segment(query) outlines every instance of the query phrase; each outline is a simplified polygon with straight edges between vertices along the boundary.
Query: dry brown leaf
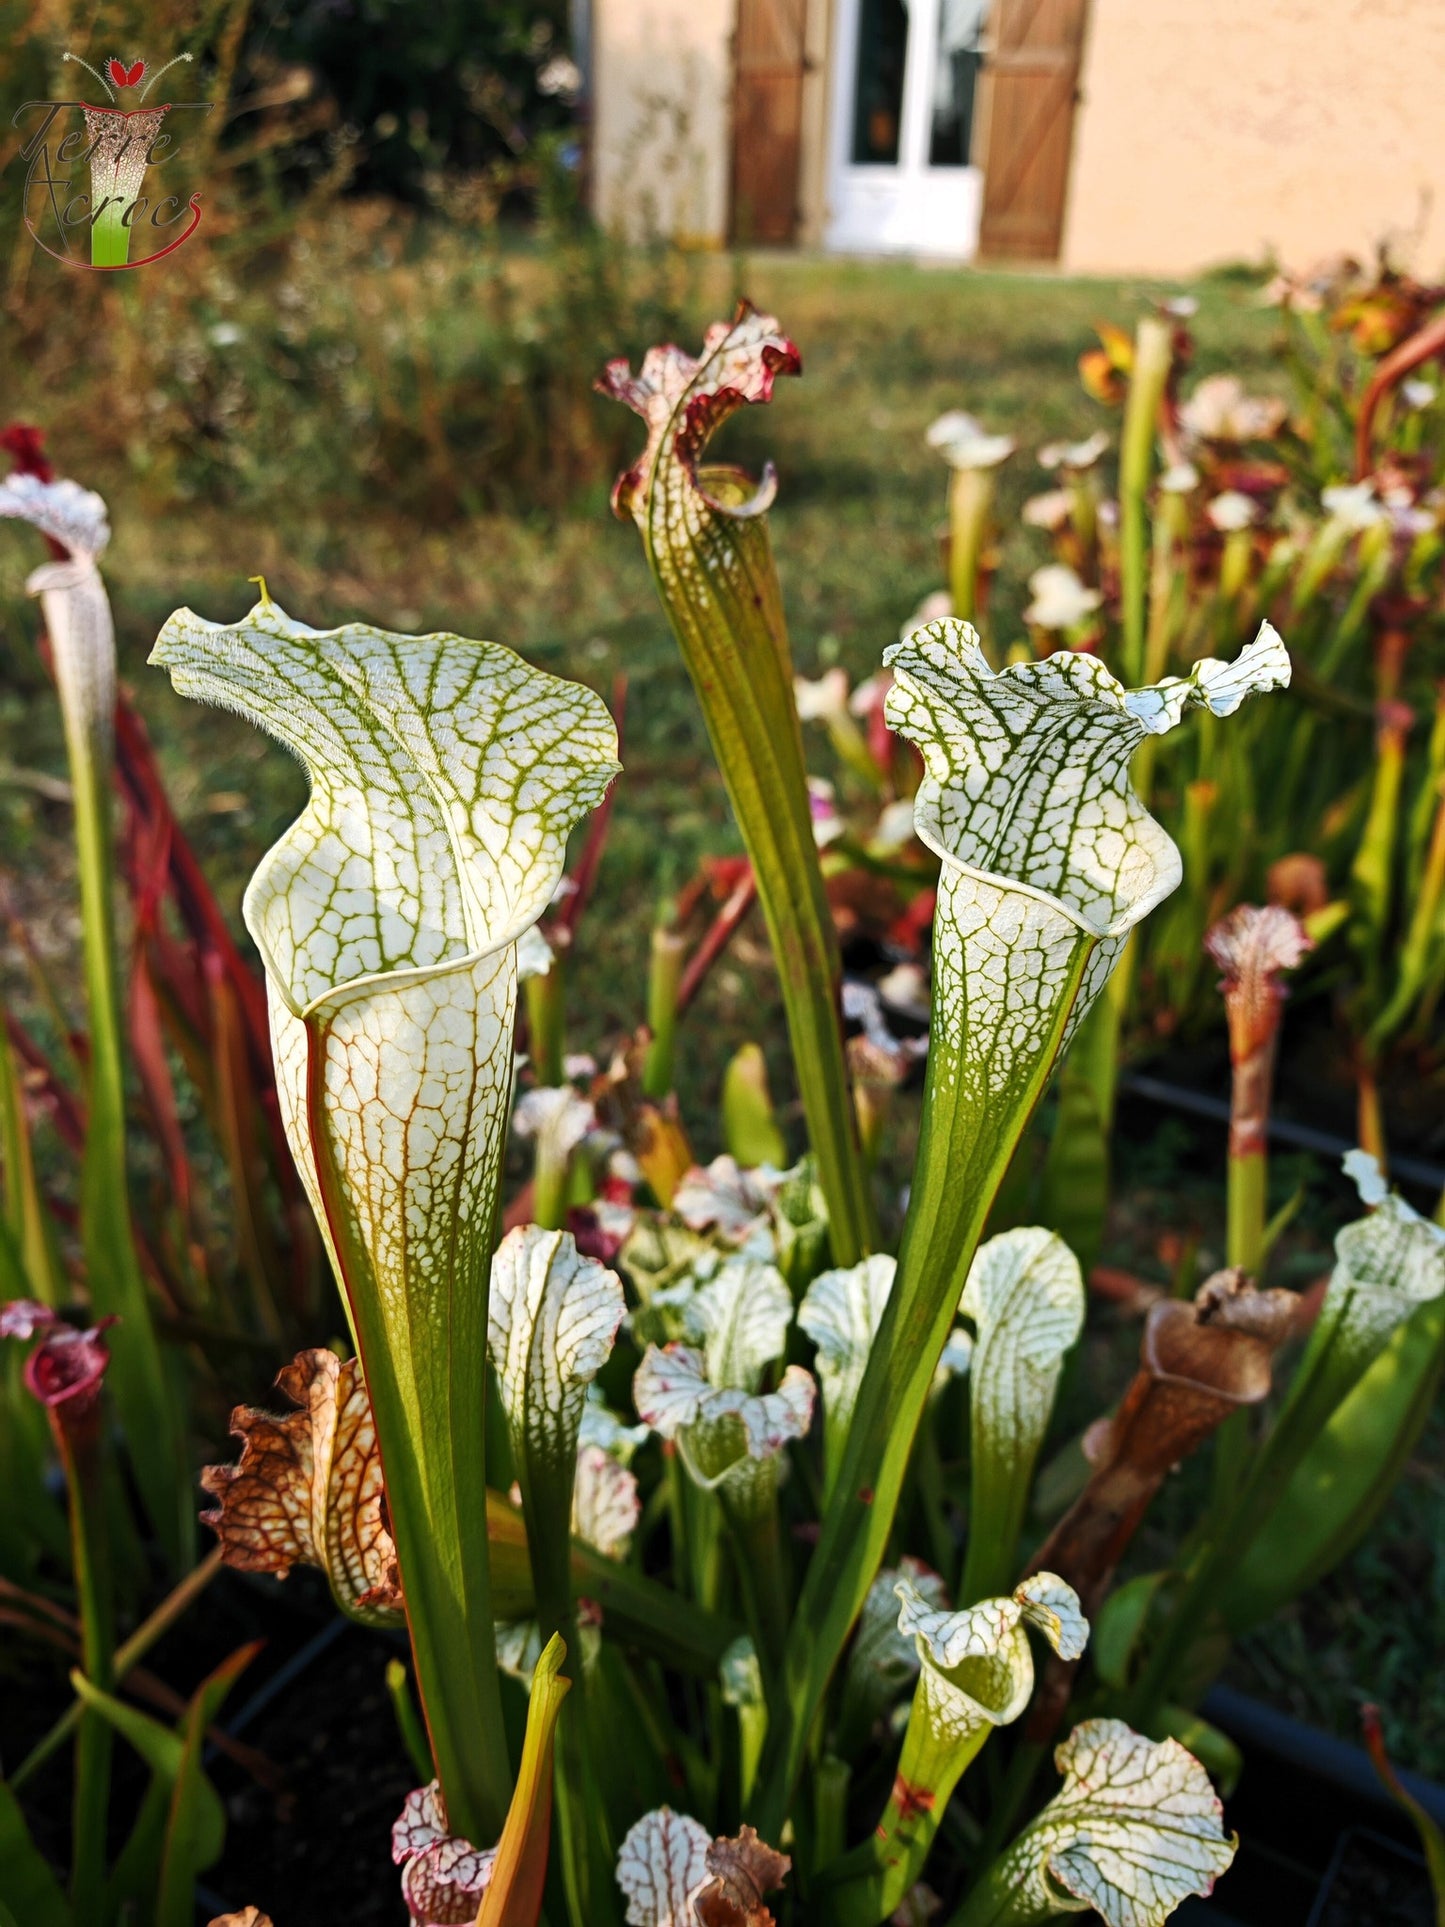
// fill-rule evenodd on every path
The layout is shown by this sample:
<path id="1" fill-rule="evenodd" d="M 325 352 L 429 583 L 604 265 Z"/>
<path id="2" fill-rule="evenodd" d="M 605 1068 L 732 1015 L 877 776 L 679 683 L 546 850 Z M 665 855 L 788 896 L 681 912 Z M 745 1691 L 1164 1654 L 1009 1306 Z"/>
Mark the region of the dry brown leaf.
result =
<path id="1" fill-rule="evenodd" d="M 232 1912 L 214 1919 L 209 1923 L 209 1927 L 274 1927 L 271 1918 L 253 1906 L 249 1906 L 238 1912 Z"/>
<path id="2" fill-rule="evenodd" d="M 716 1839 L 706 1851 L 705 1864 L 712 1879 L 693 1896 L 693 1908 L 701 1927 L 775 1927 L 773 1915 L 763 1903 L 764 1896 L 782 1885 L 792 1861 L 763 1842 L 752 1828 L 744 1825 L 737 1837 Z"/>
<path id="3" fill-rule="evenodd" d="M 1290 1335 L 1297 1315 L 1297 1295 L 1280 1289 L 1258 1290 L 1250 1276 L 1237 1266 L 1216 1272 L 1199 1287 L 1194 1297 L 1198 1324 L 1239 1332 L 1263 1341 L 1272 1350 Z"/>
<path id="4" fill-rule="evenodd" d="M 1146 1509 L 1171 1467 L 1190 1456 L 1232 1412 L 1259 1403 L 1270 1390 L 1273 1352 L 1291 1331 L 1298 1302 L 1292 1291 L 1258 1290 L 1244 1273 L 1234 1270 L 1216 1273 L 1199 1288 L 1193 1303 L 1161 1299 L 1149 1312 L 1142 1337 L 1140 1367 L 1113 1419 L 1101 1421 L 1089 1429 L 1087 1451 L 1094 1469 L 1088 1484 L 1032 1562 L 1066 1578 L 1089 1607 L 1099 1598 Z"/>
<path id="5" fill-rule="evenodd" d="M 391 1625 L 401 1621 L 402 1601 L 395 1548 L 386 1520 L 382 1471 L 371 1408 L 358 1360 L 342 1361 L 325 1349 L 302 1351 L 277 1377 L 278 1388 L 301 1409 L 281 1418 L 244 1406 L 233 1411 L 230 1431 L 243 1442 L 239 1465 L 205 1467 L 201 1484 L 220 1504 L 202 1517 L 218 1534 L 226 1564 L 283 1577 L 296 1564 L 316 1565 L 326 1572 L 339 1607 L 353 1618 L 370 1625 Z"/>
<path id="6" fill-rule="evenodd" d="M 659 1105 L 646 1102 L 639 1105 L 636 1116 L 636 1134 L 634 1153 L 645 1178 L 660 1202 L 667 1204 L 687 1171 L 693 1167 L 695 1159 L 682 1125 L 669 1101 Z"/>
<path id="7" fill-rule="evenodd" d="M 1146 1318 L 1139 1368 L 1114 1418 L 1097 1420 L 1085 1435 L 1085 1452 L 1093 1469 L 1087 1484 L 1030 1563 L 1058 1574 L 1074 1586 L 1091 1618 L 1108 1590 L 1119 1561 L 1170 1469 L 1197 1450 L 1230 1414 L 1261 1402 L 1271 1389 L 1273 1353 L 1293 1329 L 1300 1300 L 1291 1290 L 1258 1290 L 1246 1273 L 1234 1268 L 1216 1273 L 1197 1290 L 1193 1304 L 1172 1298 L 1155 1303 Z M 1029 1741 L 1046 1745 L 1062 1716 L 1071 1688 L 1073 1665 L 1051 1658 L 1025 1729 Z"/>

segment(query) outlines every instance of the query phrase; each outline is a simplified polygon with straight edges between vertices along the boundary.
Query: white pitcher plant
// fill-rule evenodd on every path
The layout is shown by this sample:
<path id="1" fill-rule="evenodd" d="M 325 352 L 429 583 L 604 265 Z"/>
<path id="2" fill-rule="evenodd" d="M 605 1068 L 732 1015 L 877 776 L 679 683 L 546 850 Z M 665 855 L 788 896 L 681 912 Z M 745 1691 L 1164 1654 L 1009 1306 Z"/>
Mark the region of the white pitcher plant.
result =
<path id="1" fill-rule="evenodd" d="M 1063 1050 L 1110 975 L 1132 928 L 1176 887 L 1183 872 L 1179 852 L 1131 787 L 1129 763 L 1139 744 L 1176 726 L 1193 706 L 1227 717 L 1250 695 L 1287 685 L 1291 671 L 1285 646 L 1268 623 L 1233 663 L 1203 660 L 1186 676 L 1127 691 L 1095 657 L 1063 653 L 993 672 L 970 626 L 947 620 L 922 626 L 887 651 L 889 723 L 921 749 L 926 771 L 915 802 L 916 833 L 942 863 L 935 921 L 931 1034 L 922 1130 L 895 1283 L 884 1310 L 786 1655 L 783 1705 L 770 1728 L 759 1811 L 765 1834 L 779 1826 L 817 1706 L 884 1553 L 912 1443 L 980 1234 L 1016 1144 Z"/>
<path id="2" fill-rule="evenodd" d="M 510 1786 L 498 1694 L 487 1548 L 482 1446 L 491 1243 L 512 1077 L 518 943 L 546 907 L 562 871 L 568 830 L 603 795 L 617 771 L 615 726 L 597 695 L 535 669 L 501 646 L 447 635 L 397 636 L 359 623 L 323 632 L 292 620 L 264 595 L 236 625 L 211 623 L 183 609 L 166 622 L 152 655 L 181 693 L 240 711 L 284 742 L 306 766 L 312 790 L 304 811 L 263 860 L 245 895 L 244 915 L 266 969 L 279 1093 L 287 1134 L 338 1276 L 374 1409 L 422 1700 L 451 1825 L 468 1840 L 496 1837 Z"/>

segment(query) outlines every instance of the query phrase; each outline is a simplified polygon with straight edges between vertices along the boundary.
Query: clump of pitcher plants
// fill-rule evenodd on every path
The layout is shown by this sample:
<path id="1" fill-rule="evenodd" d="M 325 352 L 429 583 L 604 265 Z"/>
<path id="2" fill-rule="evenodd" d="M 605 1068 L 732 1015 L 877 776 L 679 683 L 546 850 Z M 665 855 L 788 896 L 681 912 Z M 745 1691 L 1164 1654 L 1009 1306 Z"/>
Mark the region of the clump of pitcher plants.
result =
<path id="1" fill-rule="evenodd" d="M 569 833 L 627 777 L 603 700 L 486 640 L 310 626 L 261 595 L 234 623 L 177 610 L 151 653 L 181 695 L 240 712 L 300 759 L 310 795 L 247 887 L 242 914 L 263 962 L 271 1060 L 254 1079 L 270 1145 L 283 1141 L 341 1294 L 345 1344 L 298 1348 L 273 1401 L 236 1408 L 237 1461 L 204 1470 L 221 1561 L 256 1574 L 319 1567 L 343 1614 L 407 1632 L 420 1718 L 403 1677 L 395 1694 L 419 1777 L 391 1832 L 402 1906 L 413 1926 L 754 1927 L 911 1922 L 1017 1927 L 1092 1908 L 1112 1927 L 1152 1927 L 1233 1860 L 1197 1704 L 1228 1646 L 1357 1543 L 1424 1419 L 1445 1339 L 1445 1234 L 1391 1190 L 1370 1154 L 1350 1161 L 1362 1204 L 1314 1301 L 1265 1279 L 1264 1132 L 1285 980 L 1328 935 L 1284 906 L 1237 909 L 1208 938 L 1228 999 L 1234 1071 L 1228 1268 L 1149 1312 L 1134 1377 L 1085 1434 L 1073 1493 L 1050 1502 L 1042 1473 L 1063 1377 L 1085 1326 L 1089 1197 L 1054 1172 L 1046 1222 L 1002 1218 L 1000 1194 L 1062 1064 L 1055 1142 L 1106 1132 L 1117 1044 L 1141 952 L 1179 891 L 1212 906 L 1211 835 L 1170 838 L 1149 797 L 1236 783 L 1299 728 L 1294 668 L 1315 621 L 1299 572 L 1330 582 L 1374 524 L 1360 502 L 1328 507 L 1310 540 L 1286 521 L 1282 409 L 1223 380 L 1175 394 L 1184 316 L 1153 315 L 1095 376 L 1126 397 L 1118 517 L 1104 514 L 1101 435 L 1047 450 L 1055 558 L 1036 577 L 1026 639 L 1007 647 L 975 628 L 994 471 L 1014 449 L 961 414 L 929 431 L 952 472 L 952 612 L 926 612 L 883 644 L 869 685 L 796 675 L 767 530 L 776 488 L 714 458 L 715 431 L 802 363 L 777 321 L 745 307 L 691 355 L 671 346 L 608 367 L 600 385 L 642 417 L 644 448 L 613 497 L 638 530 L 732 801 L 747 860 L 659 921 L 645 1011 L 608 1064 L 567 1051 L 559 942 Z M 7 1138 L 6 1337 L 36 1345 L 4 1418 L 34 1458 L 41 1412 L 66 1464 L 80 1600 L 75 1874 L 64 1893 L 5 1788 L 0 1877 L 26 1883 L 44 1927 L 178 1922 L 221 1843 L 201 1746 L 243 1648 L 168 1728 L 117 1697 L 139 1652 L 115 1648 L 94 1482 L 117 1443 L 97 1422 L 109 1345 L 119 1433 L 183 1602 L 197 1588 L 161 1500 L 183 1413 L 142 1281 L 86 1249 L 94 1328 L 72 1328 L 20 1164 L 23 1129 Z M 692 981 L 757 896 L 774 948 L 807 1141 L 790 1144 L 757 1050 L 733 1059 L 721 1095 L 726 1154 L 696 1161 L 671 1041 Z M 96 498 L 32 472 L 0 497 L 66 552 L 38 574 L 79 798 L 107 790 L 114 674 Z M 1174 1466 L 1204 1451 L 1229 1468 L 1167 1564 L 1139 1572 L 1135 1536 Z M 169 1826 L 146 1819 L 108 1870 L 109 1759 L 116 1737 L 148 1760 Z M 922 1075 L 921 1128 L 900 1218 L 877 1173 L 895 1092 Z M 837 929 L 846 916 L 875 918 L 895 962 L 869 982 L 843 980 Z M 93 1027 L 124 1042 L 106 967 L 110 912 L 86 895 Z M 825 728 L 852 788 L 843 806 L 807 778 L 804 724 Z M 1424 554 L 1383 495 L 1389 581 L 1413 583 Z M 889 874 L 886 914 L 844 881 L 872 863 Z M 97 1047 L 91 1129 L 114 1126 Z M 503 1176 L 515 1136 L 531 1175 L 509 1200 Z M 102 874 L 100 803 L 76 824 Z M 97 1196 L 125 1195 L 114 1135 Z M 1214 573 L 1203 599 L 1175 577 L 1203 556 Z"/>

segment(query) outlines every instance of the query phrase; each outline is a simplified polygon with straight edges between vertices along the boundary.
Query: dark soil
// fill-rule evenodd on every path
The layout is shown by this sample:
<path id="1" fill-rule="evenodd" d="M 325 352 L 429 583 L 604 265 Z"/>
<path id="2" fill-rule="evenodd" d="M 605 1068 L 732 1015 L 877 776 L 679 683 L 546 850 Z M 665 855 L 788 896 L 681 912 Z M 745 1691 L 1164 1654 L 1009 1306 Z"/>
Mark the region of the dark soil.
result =
<path id="1" fill-rule="evenodd" d="M 398 1927 L 404 1916 L 397 1871 L 390 1857 L 390 1829 L 417 1778 L 402 1746 L 384 1684 L 384 1665 L 400 1648 L 387 1638 L 349 1625 L 291 1686 L 276 1697 L 244 1730 L 247 1741 L 287 1768 L 287 1787 L 278 1796 L 242 1777 L 228 1762 L 214 1762 L 212 1772 L 226 1799 L 229 1824 L 225 1856 L 205 1877 L 206 1887 L 233 1909 L 253 1903 L 283 1927 Z"/>
<path id="2" fill-rule="evenodd" d="M 1341 1838 L 1332 1869 L 1308 1927 L 1415 1927 L 1433 1927 L 1438 1917 L 1423 1859 L 1370 1832 L 1352 1828 Z"/>
<path id="3" fill-rule="evenodd" d="M 284 1927 L 402 1927 L 405 1911 L 390 1854 L 390 1828 L 416 1778 L 402 1744 L 383 1681 L 386 1662 L 405 1645 L 338 1619 L 321 1575 L 300 1569 L 283 1583 L 224 1571 L 188 1615 L 148 1656 L 147 1666 L 179 1692 L 188 1693 L 227 1655 L 251 1641 L 264 1642 L 221 1712 L 220 1726 L 265 1756 L 267 1787 L 213 1747 L 206 1770 L 226 1803 L 228 1828 L 224 1858 L 204 1876 L 198 1927 L 219 1913 L 255 1904 Z M 64 1659 L 12 1641 L 0 1661 L 0 1762 L 11 1772 L 71 1701 Z M 58 1868 L 68 1864 L 71 1748 L 64 1745 L 25 1787 L 21 1802 L 37 1843 Z M 112 1853 L 118 1852 L 145 1789 L 146 1771 L 130 1747 L 118 1742 L 114 1753 Z"/>

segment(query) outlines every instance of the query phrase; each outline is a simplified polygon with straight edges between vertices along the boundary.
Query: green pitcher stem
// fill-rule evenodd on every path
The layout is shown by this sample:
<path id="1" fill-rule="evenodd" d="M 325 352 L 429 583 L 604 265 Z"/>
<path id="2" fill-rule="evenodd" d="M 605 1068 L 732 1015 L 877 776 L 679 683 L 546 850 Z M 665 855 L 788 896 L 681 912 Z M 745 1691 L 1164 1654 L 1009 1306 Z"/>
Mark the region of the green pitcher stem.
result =
<path id="1" fill-rule="evenodd" d="M 753 1819 L 764 1838 L 779 1838 L 823 1693 L 886 1550 L 918 1424 L 975 1249 L 1016 1145 L 1048 1081 L 1097 940 L 1081 934 L 1047 1031 L 1022 1066 L 1010 1101 L 991 1116 L 963 1075 L 942 1030 L 939 999 L 935 1003 L 919 1151 L 895 1280 L 862 1381 L 840 1473 L 795 1612 L 785 1659 L 782 1696 L 773 1714 Z"/>
<path id="2" fill-rule="evenodd" d="M 484 1495 L 485 1387 L 488 1248 L 469 1254 L 481 1282 L 466 1307 L 450 1306 L 453 1325 L 464 1308 L 466 1330 L 453 1330 L 444 1375 L 401 1376 L 366 1251 L 355 1234 L 332 1152 L 324 1085 L 324 1045 L 308 1025 L 308 1108 L 315 1173 L 329 1233 L 336 1251 L 375 1422 L 402 1582 L 418 1688 L 450 1825 L 472 1842 L 493 1842 L 502 1829 L 512 1792 L 498 1680 L 485 1503 L 467 1504 L 464 1494 Z"/>
<path id="3" fill-rule="evenodd" d="M 717 728 L 713 711 L 718 685 L 709 672 L 693 673 L 727 790 L 752 862 L 779 977 L 799 1091 L 828 1212 L 834 1262 L 843 1267 L 857 1262 L 876 1246 L 871 1187 L 859 1139 L 840 1023 L 841 966 L 812 831 L 799 738 L 766 776 L 755 767 L 745 728 Z M 775 717 L 792 716 L 791 736 L 799 733 L 789 691 L 786 710 L 774 710 Z M 777 807 L 769 794 L 781 801 L 777 779 L 781 779 L 787 806 Z"/>
<path id="4" fill-rule="evenodd" d="M 1098 553 L 1098 502 L 1092 472 L 1068 471 L 1066 485 L 1070 503 L 1069 517 L 1080 548 L 1084 579 L 1091 582 L 1097 581 Z"/>
<path id="5" fill-rule="evenodd" d="M 90 1044 L 87 1125 L 81 1177 L 81 1221 L 88 1290 L 96 1314 L 117 1316 L 110 1380 L 146 1509 L 173 1569 L 184 1570 L 190 1562 L 194 1540 L 194 1499 L 179 1403 L 169 1382 L 135 1248 L 126 1175 L 126 1124 L 121 1004 L 116 964 L 108 750 L 85 730 L 81 718 L 63 714 L 72 789 Z"/>
<path id="6" fill-rule="evenodd" d="M 841 1030 L 841 960 L 815 841 L 782 599 L 764 516 L 749 509 L 736 470 L 684 466 L 670 443 L 678 428 L 668 425 L 639 517 L 647 559 L 699 701 L 717 763 L 752 866 L 779 977 L 800 1096 L 828 1212 L 834 1262 L 849 1267 L 876 1247 L 872 1189 L 860 1144 Z"/>
<path id="7" fill-rule="evenodd" d="M 539 1085 L 552 1088 L 562 1085 L 565 1023 L 565 958 L 559 950 L 555 953 L 549 970 L 526 978 L 523 985 L 528 1021 L 529 1054 Z"/>
<path id="8" fill-rule="evenodd" d="M 1264 1149 L 1237 1151 L 1231 1147 L 1227 1171 L 1226 1263 L 1259 1280 L 1263 1269 L 1268 1177 L 1267 1153 Z M 1213 1450 L 1212 1487 L 1216 1504 L 1225 1505 L 1229 1494 L 1237 1490 L 1247 1468 L 1253 1416 L 1243 1409 L 1228 1416 L 1216 1433 Z"/>
<path id="9" fill-rule="evenodd" d="M 648 1577 L 635 1567 L 607 1557 L 574 1538 L 571 1556 L 575 1592 L 599 1604 L 610 1632 L 623 1644 L 634 1645 L 673 1668 L 711 1680 L 726 1650 L 739 1634 L 738 1624 L 715 1613 L 705 1599 L 687 1598 L 685 1588 L 676 1590 Z"/>
<path id="10" fill-rule="evenodd" d="M 546 1142 L 546 1132 L 539 1132 L 534 1164 L 532 1221 L 545 1229 L 559 1229 L 565 1225 L 571 1160 L 570 1153 L 557 1154 Z M 567 1639 L 569 1650 L 576 1651 L 575 1640 Z"/>
<path id="11" fill-rule="evenodd" d="M 995 487 L 994 474 L 989 468 L 959 468 L 952 472 L 949 491 L 950 525 L 949 574 L 953 614 L 961 620 L 977 622 L 979 569 Z"/>
<path id="12" fill-rule="evenodd" d="M 101 1446 L 101 1414 L 96 1411 L 69 1433 L 57 1422 L 53 1427 L 67 1485 L 74 1573 L 79 1608 L 82 1665 L 88 1681 L 106 1693 L 114 1683 L 114 1605 L 109 1543 L 106 1529 Z M 79 1712 L 76 1732 L 72 1846 L 72 1903 L 76 1920 L 103 1926 L 110 1916 L 105 1900 L 108 1815 L 113 1734 L 108 1720 L 89 1709 Z"/>
<path id="13" fill-rule="evenodd" d="M 662 924 L 652 932 L 647 998 L 647 1021 L 651 1036 L 643 1065 L 642 1080 L 644 1095 L 658 1102 L 673 1090 L 678 996 L 686 955 L 686 943 L 676 931 Z"/>
<path id="14" fill-rule="evenodd" d="M 873 1927 L 893 1915 L 921 1874 L 949 1801 L 963 1773 L 979 1753 L 993 1730 L 983 1719 L 961 1739 L 948 1743 L 931 1732 L 923 1706 L 926 1688 L 916 1690 L 893 1789 L 883 1815 L 870 1837 L 838 1866 L 839 1886 L 829 1885 L 826 1916 L 830 1927 Z"/>
<path id="15" fill-rule="evenodd" d="M 737 1487 L 730 1488 L 725 1480 L 717 1495 L 732 1546 L 750 1634 L 759 1658 L 770 1707 L 790 1623 L 789 1591 L 777 1503 L 777 1481 L 772 1465 L 763 1465 Z"/>
<path id="16" fill-rule="evenodd" d="M 1156 421 L 1168 378 L 1172 349 L 1170 329 L 1165 322 L 1148 316 L 1139 323 L 1121 441 L 1120 482 L 1120 591 L 1123 634 L 1123 666 L 1126 679 L 1132 683 L 1144 681 L 1148 558 L 1147 492 L 1151 474 Z"/>
<path id="17" fill-rule="evenodd" d="M 555 1793 L 562 1879 L 574 1927 L 617 1927 L 619 1920 L 612 1874 L 616 1845 L 609 1839 L 604 1807 L 593 1795 L 599 1763 L 590 1744 L 589 1701 L 575 1607 L 571 1528 L 577 1442 L 554 1436 L 543 1442 L 518 1418 L 511 1428 L 513 1457 L 519 1479 L 536 1602 L 536 1615 L 543 1648 L 558 1633 L 574 1658 L 571 1673 L 573 1690 L 560 1715 L 556 1751 Z"/>
<path id="18" fill-rule="evenodd" d="M 1107 1141 L 1112 1130 L 1117 1098 L 1121 1041 L 1131 995 L 1140 942 L 1137 929 L 1127 937 L 1114 972 L 1097 1001 L 1082 1022 L 1070 1053 L 1094 1092 L 1101 1128 Z"/>
<path id="19" fill-rule="evenodd" d="M 1226 1261 L 1232 1267 L 1237 1267 L 1258 1278 L 1263 1258 L 1268 1173 L 1267 1154 L 1261 1150 L 1230 1155 L 1227 1179 L 1227 1220 Z"/>
<path id="20" fill-rule="evenodd" d="M 424 1784 L 432 1778 L 434 1769 L 425 1728 L 412 1697 L 406 1663 L 398 1658 L 393 1658 L 386 1664 L 385 1681 L 399 1733 L 419 1783 Z"/>
<path id="21" fill-rule="evenodd" d="M 1445 792 L 1441 793 L 1436 809 L 1406 934 L 1400 953 L 1394 993 L 1369 1030 L 1364 1047 L 1369 1054 L 1379 1053 L 1410 1013 L 1428 981 L 1445 892 Z"/>
<path id="22" fill-rule="evenodd" d="M 0 1009 L 0 1166 L 7 1233 L 6 1252 L 15 1259 L 16 1276 L 4 1287 L 10 1296 L 33 1296 L 52 1308 L 63 1301 L 65 1288 L 53 1230 L 38 1185 L 21 1084 L 4 1016 Z"/>

